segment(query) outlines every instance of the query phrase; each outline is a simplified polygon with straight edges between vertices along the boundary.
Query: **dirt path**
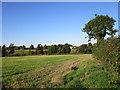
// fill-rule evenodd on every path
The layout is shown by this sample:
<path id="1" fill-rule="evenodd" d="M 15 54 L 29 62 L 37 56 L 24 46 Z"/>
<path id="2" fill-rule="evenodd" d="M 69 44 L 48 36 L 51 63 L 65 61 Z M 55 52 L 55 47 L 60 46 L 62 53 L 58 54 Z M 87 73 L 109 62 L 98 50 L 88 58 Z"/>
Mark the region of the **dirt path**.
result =
<path id="1" fill-rule="evenodd" d="M 81 62 L 87 60 L 89 60 L 93 57 L 90 55 L 86 56 L 83 56 L 77 59 L 67 61 L 63 63 L 56 66 L 53 66 L 48 68 L 44 68 L 44 69 L 40 71 L 40 73 L 42 76 L 41 75 L 42 79 L 41 77 L 41 82 L 45 82 L 49 81 L 49 83 L 51 83 L 55 85 L 56 83 L 56 85 L 62 83 L 64 83 L 63 77 L 69 73 L 73 70 L 78 68 L 78 66 L 80 63 Z M 43 87 L 44 88 L 45 87 L 49 87 L 48 83 L 47 85 L 38 86 L 39 88 Z"/>
<path id="2" fill-rule="evenodd" d="M 32 71 L 29 72 L 29 75 L 30 73 L 32 77 L 29 77 L 29 76 L 25 78 L 22 78 L 24 79 L 18 81 L 19 84 L 24 81 L 24 83 L 25 81 L 27 85 L 25 85 L 25 87 L 30 85 L 31 84 L 30 79 L 31 81 L 33 80 L 37 82 L 40 82 L 38 83 L 40 84 L 36 83 L 39 84 L 35 87 L 38 88 L 52 87 L 51 86 L 52 84 L 57 85 L 61 84 L 59 83 L 64 83 L 63 77 L 72 71 L 78 68 L 78 66 L 80 63 L 81 62 L 87 60 L 89 60 L 93 57 L 90 55 L 85 56 L 87 55 L 83 56 L 79 58 L 73 60 L 69 60 L 53 66 L 51 66 L 44 68 L 40 69 L 36 69 Z"/>

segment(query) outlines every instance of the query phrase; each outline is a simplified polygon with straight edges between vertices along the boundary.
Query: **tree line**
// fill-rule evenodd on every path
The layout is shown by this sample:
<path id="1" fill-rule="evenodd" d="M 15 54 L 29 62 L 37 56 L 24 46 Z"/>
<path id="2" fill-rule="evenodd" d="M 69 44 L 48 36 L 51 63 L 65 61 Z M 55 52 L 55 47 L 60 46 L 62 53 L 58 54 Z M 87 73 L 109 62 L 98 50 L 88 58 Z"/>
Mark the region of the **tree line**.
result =
<path id="1" fill-rule="evenodd" d="M 33 44 L 30 45 L 30 47 L 26 47 L 25 45 L 19 46 L 15 46 L 14 44 L 10 44 L 7 48 L 4 44 L 2 47 L 0 46 L 1 51 L 0 49 L 1 53 L 2 52 L 1 56 L 3 57 L 10 56 L 18 56 L 33 55 L 53 55 L 57 54 L 55 55 L 60 54 L 68 54 L 72 53 L 72 49 L 75 49 L 76 51 L 77 52 L 72 54 L 79 54 L 77 53 L 85 54 L 92 53 L 92 45 L 91 43 L 85 44 L 83 44 L 75 48 L 71 48 L 74 47 L 70 44 L 66 43 L 67 44 L 62 45 L 64 44 L 52 45 L 48 45 L 50 46 L 44 45 L 44 46 L 40 44 L 38 44 L 36 48 L 35 48 Z M 16 53 L 17 52 L 19 53 Z"/>

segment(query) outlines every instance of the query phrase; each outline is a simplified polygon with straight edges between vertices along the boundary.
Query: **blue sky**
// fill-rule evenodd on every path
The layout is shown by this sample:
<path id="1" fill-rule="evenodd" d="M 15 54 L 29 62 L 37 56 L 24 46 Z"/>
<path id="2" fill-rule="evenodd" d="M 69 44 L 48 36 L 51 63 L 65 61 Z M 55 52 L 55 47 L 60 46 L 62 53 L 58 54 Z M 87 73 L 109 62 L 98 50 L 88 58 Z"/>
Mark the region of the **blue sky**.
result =
<path id="1" fill-rule="evenodd" d="M 78 45 L 78 46 L 84 43 L 88 43 L 88 39 L 86 39 L 84 38 L 88 35 L 86 33 L 82 32 L 82 30 L 87 22 L 93 18 L 94 18 L 94 14 L 97 14 L 108 15 L 116 20 L 118 20 L 118 3 L 116 2 L 110 2 L 112 3 L 106 2 L 101 3 L 89 2 L 57 2 L 59 3 L 51 2 L 25 2 L 19 2 L 15 3 L 11 2 L 12 3 L 4 2 L 3 1 L 2 12 L 3 21 L 2 24 L 2 34 L 3 44 L 8 45 L 11 43 L 13 43 L 16 45 L 23 45 L 30 46 L 30 44 L 34 44 L 35 46 L 38 44 L 43 44 L 41 45 L 48 44 L 46 45 L 56 44 L 60 44 L 69 43 L 73 45 Z M 118 24 L 116 23 L 115 22 L 115 26 L 116 30 L 118 28 Z M 92 40 L 92 44 L 93 43 L 96 41 Z"/>

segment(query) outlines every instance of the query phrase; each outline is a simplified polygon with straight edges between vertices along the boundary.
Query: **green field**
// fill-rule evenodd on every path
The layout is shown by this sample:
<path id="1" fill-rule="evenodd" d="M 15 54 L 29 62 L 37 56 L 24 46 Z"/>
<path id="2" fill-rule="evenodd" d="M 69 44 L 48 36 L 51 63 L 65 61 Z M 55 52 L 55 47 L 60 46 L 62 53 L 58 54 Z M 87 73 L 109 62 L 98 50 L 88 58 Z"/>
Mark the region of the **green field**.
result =
<path id="1" fill-rule="evenodd" d="M 82 54 L 80 55 L 59 55 L 41 56 L 30 56 L 12 57 L 6 57 L 2 58 L 2 72 L 3 80 L 2 78 L 3 86 L 3 87 L 8 88 L 117 88 L 117 85 L 113 83 L 117 80 L 117 78 L 115 74 L 110 74 L 102 64 L 101 62 L 92 58 L 92 55 L 88 54 Z"/>

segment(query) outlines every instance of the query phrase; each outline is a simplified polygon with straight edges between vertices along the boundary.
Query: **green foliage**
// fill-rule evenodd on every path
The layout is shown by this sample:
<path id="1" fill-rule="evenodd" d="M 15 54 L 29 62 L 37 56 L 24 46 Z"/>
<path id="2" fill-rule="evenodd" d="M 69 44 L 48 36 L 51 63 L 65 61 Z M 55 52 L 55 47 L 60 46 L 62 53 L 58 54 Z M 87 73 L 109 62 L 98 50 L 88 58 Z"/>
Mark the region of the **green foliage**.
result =
<path id="1" fill-rule="evenodd" d="M 37 55 L 42 54 L 43 56 L 43 46 L 40 44 L 39 43 L 36 49 L 36 53 Z"/>
<path id="2" fill-rule="evenodd" d="M 36 53 L 33 51 L 29 50 L 29 55 L 34 55 Z"/>
<path id="3" fill-rule="evenodd" d="M 71 49 L 71 52 L 69 53 L 74 54 L 78 54 L 79 52 L 78 53 L 78 48 L 74 49 Z"/>
<path id="4" fill-rule="evenodd" d="M 8 53 L 9 51 L 9 56 L 12 56 L 14 52 L 14 44 L 10 44 L 8 51 L 9 49 Z"/>
<path id="5" fill-rule="evenodd" d="M 90 42 L 88 45 L 87 52 L 87 54 L 92 54 L 92 50 L 93 46 Z"/>
<path id="6" fill-rule="evenodd" d="M 87 52 L 87 44 L 82 44 L 79 48 L 79 52 L 82 53 L 86 54 Z"/>
<path id="7" fill-rule="evenodd" d="M 71 49 L 70 50 L 70 45 L 66 43 L 65 45 L 60 45 L 62 44 L 56 45 L 51 45 L 53 46 L 49 47 L 48 52 L 49 55 L 54 54 L 63 54 L 70 53 Z"/>
<path id="8" fill-rule="evenodd" d="M 83 44 L 79 47 L 78 52 L 79 52 L 83 54 L 91 54 L 92 52 L 92 47 L 93 47 L 91 43 L 87 43 L 89 44 Z"/>
<path id="9" fill-rule="evenodd" d="M 41 88 L 41 86 L 45 86 L 45 88 L 86 88 L 117 88 L 116 80 L 117 78 L 106 70 L 106 68 L 102 65 L 100 61 L 93 59 L 84 60 L 79 62 L 78 67 L 77 65 L 78 69 L 76 70 L 72 70 L 68 73 L 63 74 L 59 74 L 60 71 L 61 72 L 63 68 L 61 68 L 62 65 L 66 63 L 69 63 L 76 60 L 80 59 L 80 57 L 85 58 L 89 55 L 84 55 L 80 54 L 82 55 L 57 55 L 43 56 L 39 56 L 13 57 L 3 57 L 3 72 L 3 79 L 2 77 L 3 86 L 7 88 Z M 57 76 L 58 74 L 62 77 L 63 82 L 59 84 L 55 85 L 53 84 L 55 83 L 51 83 L 51 79 Z M 56 70 L 61 70 L 57 72 L 56 71 Z"/>
<path id="10" fill-rule="evenodd" d="M 120 53 L 120 38 L 110 38 L 106 40 L 102 40 L 98 43 L 94 45 L 93 52 L 94 56 L 98 59 L 102 60 L 108 68 L 109 70 L 110 68 L 110 71 L 114 70 L 118 72 L 120 74 L 119 68 L 117 67 L 119 67 Z"/>
<path id="11" fill-rule="evenodd" d="M 55 45 L 51 45 L 53 46 L 49 47 L 48 52 L 49 55 L 54 54 L 58 52 L 58 47 Z"/>
<path id="12" fill-rule="evenodd" d="M 29 50 L 15 50 L 14 54 L 12 55 L 17 56 L 22 56 L 29 55 Z M 30 51 L 34 51 L 36 50 L 32 50 Z"/>
<path id="13" fill-rule="evenodd" d="M 78 68 L 78 70 L 75 70 L 68 74 L 64 77 L 64 81 L 65 83 L 59 87 L 66 88 L 116 88 L 118 87 L 116 83 L 111 83 L 114 82 L 115 82 L 117 78 L 116 77 L 116 76 L 111 75 L 110 72 L 106 71 L 106 68 L 104 66 L 94 59 L 92 60 L 90 60 L 81 62 Z"/>
<path id="14" fill-rule="evenodd" d="M 70 50 L 70 45 L 66 43 L 62 48 L 62 52 L 65 53 L 70 53 L 71 49 Z"/>
<path id="15" fill-rule="evenodd" d="M 117 21 L 107 15 L 106 16 L 100 15 L 95 15 L 96 17 L 88 22 L 85 26 L 83 30 L 84 33 L 85 31 L 88 35 L 90 41 L 92 38 L 97 39 L 97 41 L 101 39 L 105 39 L 103 38 L 107 35 L 111 35 L 109 36 L 113 37 L 113 35 L 118 31 L 113 29 L 114 23 Z"/>
<path id="16" fill-rule="evenodd" d="M 6 46 L 4 44 L 2 47 L 2 57 L 8 56 L 7 55 Z"/>
<path id="17" fill-rule="evenodd" d="M 37 48 L 33 48 L 35 47 L 31 44 L 32 45 L 28 48 L 25 47 L 25 45 L 21 46 L 14 46 L 14 44 L 10 44 L 10 46 L 5 48 L 3 52 L 6 52 L 7 54 L 2 56 L 5 56 L 3 57 L 8 56 L 19 56 L 34 55 L 38 55 L 42 54 L 43 56 L 43 54 L 47 55 L 50 54 L 48 55 L 55 54 L 64 54 L 72 52 L 71 51 L 70 47 L 71 45 L 66 43 L 65 45 L 60 44 L 56 45 L 52 45 L 50 46 L 44 45 L 44 47 L 40 44 L 38 44 Z"/>
<path id="18" fill-rule="evenodd" d="M 32 43 L 29 49 L 29 55 L 34 55 L 35 53 L 36 52 L 32 51 L 34 49 L 34 45 L 33 47 Z"/>
<path id="19" fill-rule="evenodd" d="M 20 50 L 22 50 L 26 49 L 25 45 L 21 45 L 23 46 L 19 46 Z"/>
<path id="20" fill-rule="evenodd" d="M 48 49 L 48 46 L 46 45 L 44 45 L 44 49 Z"/>
<path id="21" fill-rule="evenodd" d="M 58 44 L 58 52 L 59 54 L 63 54 L 63 50 L 62 49 L 64 45 L 60 44 Z"/>
<path id="22" fill-rule="evenodd" d="M 0 57 L 2 57 L 2 47 L 0 45 Z"/>
<path id="23" fill-rule="evenodd" d="M 28 49 L 34 49 L 34 45 L 31 44 L 30 48 Z"/>

